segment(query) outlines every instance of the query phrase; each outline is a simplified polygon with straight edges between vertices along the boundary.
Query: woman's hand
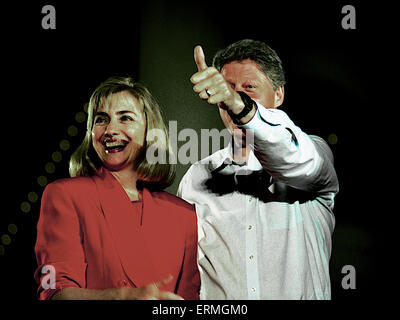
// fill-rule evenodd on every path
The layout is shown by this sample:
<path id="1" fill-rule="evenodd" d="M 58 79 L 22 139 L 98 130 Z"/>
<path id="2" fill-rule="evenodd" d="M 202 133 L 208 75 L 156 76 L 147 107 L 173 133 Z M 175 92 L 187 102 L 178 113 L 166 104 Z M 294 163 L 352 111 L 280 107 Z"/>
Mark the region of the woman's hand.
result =
<path id="1" fill-rule="evenodd" d="M 167 278 L 140 288 L 131 288 L 125 287 L 100 290 L 95 290 L 71 287 L 63 289 L 52 298 L 54 300 L 185 300 L 181 297 L 171 292 L 159 290 L 159 288 L 168 283 L 173 279 L 171 274 Z"/>
<path id="2" fill-rule="evenodd" d="M 126 288 L 128 287 L 121 288 L 121 300 L 185 300 L 181 297 L 171 292 L 166 291 L 162 291 L 158 289 L 172 280 L 172 275 L 169 275 L 168 277 L 160 281 L 153 283 L 141 288 Z"/>

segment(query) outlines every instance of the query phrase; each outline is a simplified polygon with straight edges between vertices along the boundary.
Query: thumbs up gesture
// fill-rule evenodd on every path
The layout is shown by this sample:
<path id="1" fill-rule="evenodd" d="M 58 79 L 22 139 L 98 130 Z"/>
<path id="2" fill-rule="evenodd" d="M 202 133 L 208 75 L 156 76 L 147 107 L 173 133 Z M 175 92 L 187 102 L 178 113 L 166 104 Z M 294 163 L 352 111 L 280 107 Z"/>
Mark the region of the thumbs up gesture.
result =
<path id="1" fill-rule="evenodd" d="M 207 101 L 210 104 L 217 104 L 219 107 L 235 114 L 239 114 L 244 108 L 244 104 L 240 96 L 225 79 L 221 73 L 214 67 L 208 67 L 205 60 L 205 56 L 201 46 L 196 46 L 194 50 L 194 59 L 197 66 L 198 70 L 189 80 L 194 84 L 193 90 L 198 93 L 200 98 Z"/>
<path id="2" fill-rule="evenodd" d="M 203 50 L 201 46 L 196 46 L 194 50 L 194 57 L 196 64 L 198 68 L 198 71 L 202 71 L 208 68 L 208 67 L 205 60 L 205 56 Z"/>

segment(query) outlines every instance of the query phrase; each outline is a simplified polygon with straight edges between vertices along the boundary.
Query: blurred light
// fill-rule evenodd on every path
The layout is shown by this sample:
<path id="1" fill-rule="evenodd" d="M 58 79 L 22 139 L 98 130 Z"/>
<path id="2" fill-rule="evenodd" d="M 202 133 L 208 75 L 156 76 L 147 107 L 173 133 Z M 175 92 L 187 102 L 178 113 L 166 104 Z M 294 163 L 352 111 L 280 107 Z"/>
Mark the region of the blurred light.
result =
<path id="1" fill-rule="evenodd" d="M 43 187 L 47 185 L 47 181 L 48 182 L 46 177 L 44 176 L 39 176 L 37 180 L 37 181 L 39 185 L 39 186 Z"/>
<path id="2" fill-rule="evenodd" d="M 65 151 L 69 149 L 70 148 L 70 144 L 69 141 L 64 139 L 64 141 L 63 139 L 60 143 L 60 146 L 61 150 Z"/>
<path id="3" fill-rule="evenodd" d="M 1 241 L 4 245 L 9 245 L 11 243 L 11 239 L 9 235 L 8 234 L 4 234 L 3 236 L 2 234 Z"/>
<path id="4" fill-rule="evenodd" d="M 52 162 L 48 162 L 45 166 L 45 169 L 47 173 L 51 174 L 55 172 L 55 166 Z"/>
<path id="5" fill-rule="evenodd" d="M 10 224 L 9 223 L 8 228 L 9 233 L 13 235 L 17 233 L 18 229 L 16 225 L 14 224 Z"/>
<path id="6" fill-rule="evenodd" d="M 4 255 L 5 254 L 5 250 L 4 246 L 0 245 L 0 255 Z"/>
<path id="7" fill-rule="evenodd" d="M 38 200 L 38 196 L 36 192 L 32 191 L 33 192 L 29 192 L 28 195 L 28 200 L 33 203 L 34 203 Z"/>
<path id="8" fill-rule="evenodd" d="M 62 159 L 62 154 L 58 151 L 54 152 L 53 152 L 52 156 L 52 160 L 55 162 L 60 162 Z"/>
<path id="9" fill-rule="evenodd" d="M 24 203 L 23 201 L 20 207 L 22 211 L 26 213 L 30 212 L 31 208 L 31 206 L 28 202 L 24 201 Z"/>
<path id="10" fill-rule="evenodd" d="M 337 144 L 338 140 L 338 138 L 336 134 L 333 133 L 329 135 L 328 138 L 328 142 L 329 144 L 333 145 Z"/>
<path id="11" fill-rule="evenodd" d="M 78 132 L 78 130 L 76 126 L 72 125 L 70 127 L 69 125 L 67 132 L 68 130 L 68 135 L 71 136 L 77 136 Z"/>
<path id="12" fill-rule="evenodd" d="M 77 112 L 75 116 L 75 120 L 79 123 L 83 123 L 86 119 L 86 116 L 84 112 L 78 111 L 80 112 Z"/>

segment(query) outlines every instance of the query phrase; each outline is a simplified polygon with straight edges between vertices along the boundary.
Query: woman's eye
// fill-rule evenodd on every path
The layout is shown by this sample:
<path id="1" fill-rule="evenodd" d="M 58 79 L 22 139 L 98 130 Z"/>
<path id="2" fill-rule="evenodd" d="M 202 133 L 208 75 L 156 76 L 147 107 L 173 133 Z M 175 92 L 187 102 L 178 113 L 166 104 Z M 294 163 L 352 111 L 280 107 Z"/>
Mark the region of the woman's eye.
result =
<path id="1" fill-rule="evenodd" d="M 256 88 L 252 85 L 246 85 L 246 88 L 249 89 L 253 89 Z"/>
<path id="2" fill-rule="evenodd" d="M 133 121 L 134 120 L 131 116 L 125 115 L 121 117 L 121 121 Z"/>
<path id="3" fill-rule="evenodd" d="M 95 124 L 102 124 L 106 123 L 107 119 L 104 117 L 96 117 L 95 120 Z"/>

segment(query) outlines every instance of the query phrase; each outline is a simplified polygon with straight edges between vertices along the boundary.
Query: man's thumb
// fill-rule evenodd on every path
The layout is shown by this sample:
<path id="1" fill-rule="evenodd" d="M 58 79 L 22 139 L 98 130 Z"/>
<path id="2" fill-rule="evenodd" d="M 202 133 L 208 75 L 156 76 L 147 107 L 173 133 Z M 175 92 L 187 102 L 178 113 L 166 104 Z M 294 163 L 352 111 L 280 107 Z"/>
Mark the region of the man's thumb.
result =
<path id="1" fill-rule="evenodd" d="M 194 58 L 199 71 L 205 70 L 207 67 L 206 61 L 205 60 L 205 56 L 202 47 L 198 45 L 194 49 Z"/>

